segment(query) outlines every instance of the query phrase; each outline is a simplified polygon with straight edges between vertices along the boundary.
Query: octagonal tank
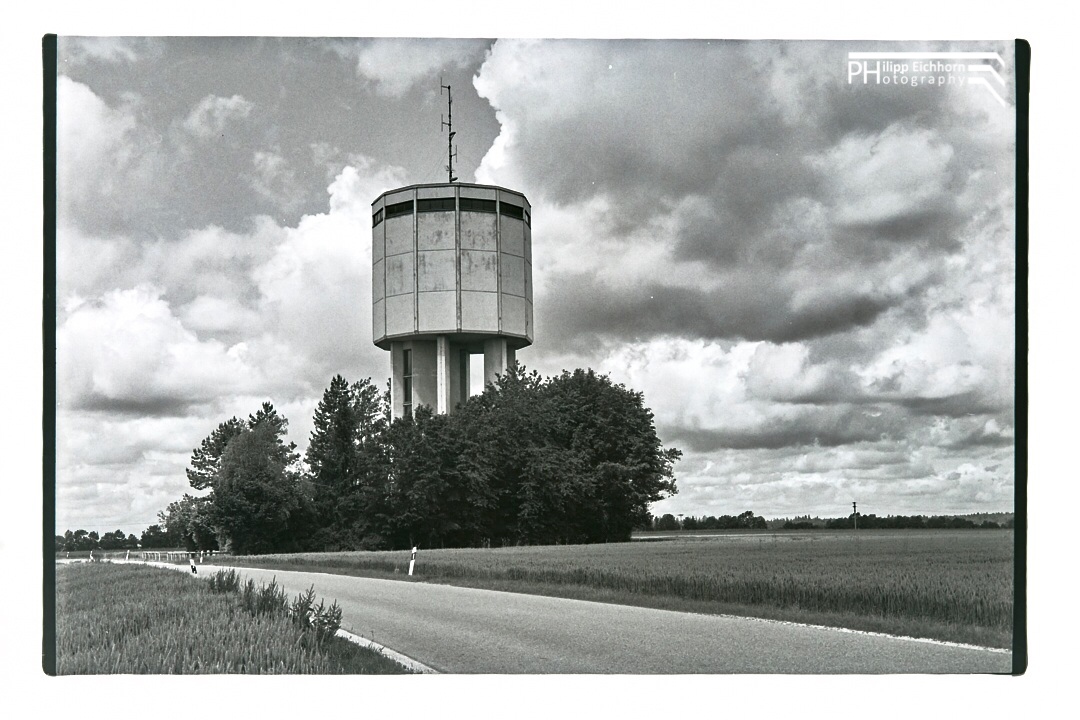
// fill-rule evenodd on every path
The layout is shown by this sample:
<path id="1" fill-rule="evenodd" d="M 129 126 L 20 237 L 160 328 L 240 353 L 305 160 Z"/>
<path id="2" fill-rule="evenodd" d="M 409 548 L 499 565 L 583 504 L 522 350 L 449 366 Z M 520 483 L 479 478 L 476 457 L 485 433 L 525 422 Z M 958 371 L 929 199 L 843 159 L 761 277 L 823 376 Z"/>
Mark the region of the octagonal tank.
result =
<path id="1" fill-rule="evenodd" d="M 485 383 L 490 382 L 514 361 L 516 350 L 533 344 L 533 314 L 531 206 L 523 193 L 500 187 L 474 184 L 449 183 L 412 185 L 387 191 L 372 203 L 372 295 L 374 345 L 391 352 L 393 409 L 395 417 L 410 414 L 415 407 L 426 405 L 445 413 L 468 397 L 469 356 L 484 353 Z"/>

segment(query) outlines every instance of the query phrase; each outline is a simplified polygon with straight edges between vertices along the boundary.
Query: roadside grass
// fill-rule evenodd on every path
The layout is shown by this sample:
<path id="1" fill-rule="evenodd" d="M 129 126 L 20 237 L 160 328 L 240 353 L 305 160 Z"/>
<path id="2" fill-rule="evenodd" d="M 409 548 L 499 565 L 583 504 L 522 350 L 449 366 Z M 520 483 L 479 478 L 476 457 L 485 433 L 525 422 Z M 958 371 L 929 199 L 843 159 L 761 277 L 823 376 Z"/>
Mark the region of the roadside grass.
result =
<path id="1" fill-rule="evenodd" d="M 597 545 L 431 550 L 420 551 L 413 580 L 693 612 L 749 616 L 1005 648 L 1011 647 L 1013 612 L 1013 532 L 998 530 L 882 531 L 793 533 L 730 533 L 723 536 Z M 407 580 L 409 551 L 318 553 L 215 558 L 220 564 L 389 578 Z"/>
<path id="2" fill-rule="evenodd" d="M 211 584 L 165 569 L 129 564 L 87 563 L 59 565 L 56 569 L 56 666 L 58 675 L 93 674 L 194 674 L 217 673 L 265 674 L 398 674 L 408 672 L 397 663 L 373 650 L 356 645 L 313 626 L 290 619 L 288 609 L 313 607 L 313 591 L 300 597 L 291 605 L 281 589 L 273 585 L 256 588 L 254 584 L 212 589 Z M 305 615 L 315 619 L 317 611 Z"/>

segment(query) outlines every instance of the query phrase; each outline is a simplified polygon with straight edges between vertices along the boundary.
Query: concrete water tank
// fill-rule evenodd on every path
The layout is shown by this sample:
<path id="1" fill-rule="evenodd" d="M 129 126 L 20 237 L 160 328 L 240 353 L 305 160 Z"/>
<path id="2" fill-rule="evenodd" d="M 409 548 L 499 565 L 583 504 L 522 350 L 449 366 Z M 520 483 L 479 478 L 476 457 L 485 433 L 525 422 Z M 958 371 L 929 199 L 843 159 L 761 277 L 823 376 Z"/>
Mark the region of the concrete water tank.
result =
<path id="1" fill-rule="evenodd" d="M 424 404 L 443 414 L 451 411 L 469 396 L 470 356 L 483 354 L 485 385 L 515 361 L 515 351 L 533 343 L 533 305 L 531 235 L 531 205 L 522 193 L 496 186 L 450 183 L 414 185 L 387 191 L 372 203 L 373 223 L 372 242 L 373 344 L 391 353 L 391 394 L 393 417 L 407 416 Z"/>

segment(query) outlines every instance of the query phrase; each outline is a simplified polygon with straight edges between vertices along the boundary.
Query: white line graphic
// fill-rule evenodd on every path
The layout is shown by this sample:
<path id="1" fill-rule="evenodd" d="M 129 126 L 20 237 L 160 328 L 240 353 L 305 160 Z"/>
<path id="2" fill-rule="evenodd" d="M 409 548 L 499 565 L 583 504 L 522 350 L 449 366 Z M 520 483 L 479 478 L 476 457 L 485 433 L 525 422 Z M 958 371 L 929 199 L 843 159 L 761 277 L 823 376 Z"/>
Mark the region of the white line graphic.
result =
<path id="1" fill-rule="evenodd" d="M 1007 104 L 1006 101 L 998 95 L 986 78 L 978 77 L 972 77 L 967 79 L 969 84 L 978 84 L 984 86 L 1004 108 Z"/>
<path id="2" fill-rule="evenodd" d="M 967 65 L 967 70 L 971 72 L 986 72 L 993 75 L 1004 88 L 1006 82 L 1000 75 L 991 65 L 977 64 Z"/>

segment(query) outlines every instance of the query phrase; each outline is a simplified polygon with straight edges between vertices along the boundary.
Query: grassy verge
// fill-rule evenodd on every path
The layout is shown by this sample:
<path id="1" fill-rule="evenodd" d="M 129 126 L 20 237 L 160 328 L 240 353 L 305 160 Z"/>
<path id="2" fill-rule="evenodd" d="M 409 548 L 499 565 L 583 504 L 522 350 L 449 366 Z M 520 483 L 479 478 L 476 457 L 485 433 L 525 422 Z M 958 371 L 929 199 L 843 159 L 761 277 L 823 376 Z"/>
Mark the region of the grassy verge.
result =
<path id="1" fill-rule="evenodd" d="M 376 652 L 293 620 L 287 613 L 283 594 L 276 588 L 237 587 L 214 593 L 209 582 L 201 582 L 172 571 L 138 565 L 115 565 L 105 563 L 57 566 L 57 674 L 179 674 L 198 673 L 393 674 L 405 672 L 398 664 Z M 306 608 L 311 596 L 298 602 Z"/>
<path id="2" fill-rule="evenodd" d="M 743 615 L 1006 648 L 1011 644 L 1012 600 L 1012 532 L 1009 531 L 870 531 L 865 533 L 753 534 L 651 543 L 420 551 L 415 580 L 683 611 Z M 406 579 L 408 552 L 345 552 L 227 558 L 218 560 L 224 564 Z"/>

